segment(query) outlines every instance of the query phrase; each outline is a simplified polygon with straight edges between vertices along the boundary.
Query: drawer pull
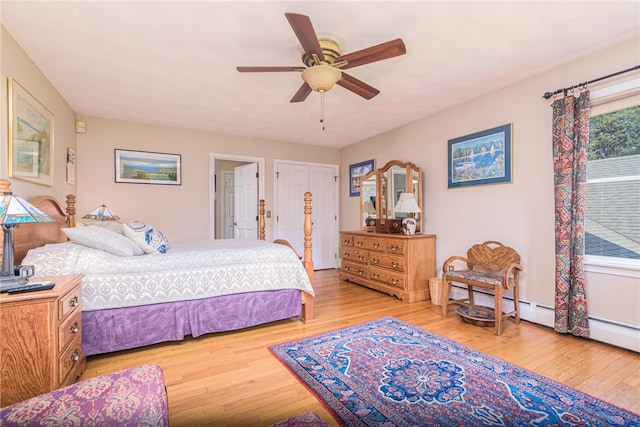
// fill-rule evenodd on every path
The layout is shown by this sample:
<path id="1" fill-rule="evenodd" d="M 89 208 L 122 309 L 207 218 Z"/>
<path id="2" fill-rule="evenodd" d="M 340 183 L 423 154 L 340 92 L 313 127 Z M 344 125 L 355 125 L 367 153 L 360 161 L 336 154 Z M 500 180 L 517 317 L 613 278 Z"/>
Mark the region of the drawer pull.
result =
<path id="1" fill-rule="evenodd" d="M 79 300 L 78 296 L 74 296 L 73 298 L 69 300 L 69 304 L 71 307 L 75 307 L 78 306 L 79 302 Z"/>
<path id="2" fill-rule="evenodd" d="M 397 269 L 399 267 L 399 263 L 394 261 L 394 262 L 391 263 L 392 268 Z"/>
<path id="3" fill-rule="evenodd" d="M 360 261 L 363 261 L 364 260 L 364 256 L 363 255 L 359 255 L 358 257 Z"/>
<path id="4" fill-rule="evenodd" d="M 345 271 L 349 271 L 350 269 L 350 267 L 349 266 L 345 266 L 343 267 Z"/>
<path id="5" fill-rule="evenodd" d="M 75 321 L 73 325 L 70 328 L 70 332 L 74 334 L 75 334 L 79 332 L 79 325 L 77 321 Z"/>
<path id="6" fill-rule="evenodd" d="M 394 252 L 398 250 L 400 248 L 396 245 L 392 245 L 391 247 L 391 251 Z"/>
<path id="7" fill-rule="evenodd" d="M 379 279 L 380 275 L 375 273 L 373 275 L 374 280 L 375 279 Z"/>
<path id="8" fill-rule="evenodd" d="M 392 284 L 395 285 L 397 285 L 399 283 L 398 279 L 393 278 L 392 280 Z"/>
<path id="9" fill-rule="evenodd" d="M 380 260 L 376 258 L 373 258 L 372 260 L 372 264 L 377 265 L 379 264 Z"/>
<path id="10" fill-rule="evenodd" d="M 358 273 L 360 276 L 364 275 L 364 271 L 363 270 L 359 270 Z"/>
<path id="11" fill-rule="evenodd" d="M 75 349 L 73 354 L 71 354 L 71 361 L 73 362 L 77 362 L 80 358 L 80 354 L 78 349 Z"/>
<path id="12" fill-rule="evenodd" d="M 362 247 L 363 246 L 363 242 L 361 241 L 359 241 L 356 243 L 358 247 Z"/>
<path id="13" fill-rule="evenodd" d="M 376 242 L 377 243 L 373 243 L 373 248 L 378 249 L 380 246 L 380 244 Z"/>
<path id="14" fill-rule="evenodd" d="M 345 239 L 343 242 L 344 245 L 346 245 L 350 244 L 350 239 Z"/>
<path id="15" fill-rule="evenodd" d="M 345 258 L 349 258 L 350 257 L 350 253 L 349 252 L 345 252 L 344 255 Z"/>

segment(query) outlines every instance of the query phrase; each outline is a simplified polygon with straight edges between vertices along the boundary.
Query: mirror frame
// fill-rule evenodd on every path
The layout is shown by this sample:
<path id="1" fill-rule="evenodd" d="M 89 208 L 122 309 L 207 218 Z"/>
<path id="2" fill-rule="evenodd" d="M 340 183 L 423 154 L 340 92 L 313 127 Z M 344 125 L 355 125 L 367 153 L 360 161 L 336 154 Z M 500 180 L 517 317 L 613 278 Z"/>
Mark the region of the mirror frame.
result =
<path id="1" fill-rule="evenodd" d="M 376 218 L 380 219 L 387 218 L 385 212 L 383 212 L 382 205 L 379 201 L 383 200 L 382 181 L 383 175 L 395 166 L 400 169 L 404 169 L 406 178 L 405 187 L 405 192 L 412 193 L 417 193 L 417 203 L 421 210 L 423 210 L 422 169 L 411 162 L 402 162 L 398 160 L 391 160 L 382 167 L 371 172 L 361 178 L 360 211 L 360 227 L 362 230 L 375 231 L 375 226 L 369 226 L 365 224 L 364 195 L 362 188 L 364 181 L 372 177 L 376 176 Z M 423 226 L 423 217 L 422 213 L 416 213 L 417 225 L 416 232 L 422 232 Z M 414 188 L 414 179 L 418 180 L 417 181 Z"/>

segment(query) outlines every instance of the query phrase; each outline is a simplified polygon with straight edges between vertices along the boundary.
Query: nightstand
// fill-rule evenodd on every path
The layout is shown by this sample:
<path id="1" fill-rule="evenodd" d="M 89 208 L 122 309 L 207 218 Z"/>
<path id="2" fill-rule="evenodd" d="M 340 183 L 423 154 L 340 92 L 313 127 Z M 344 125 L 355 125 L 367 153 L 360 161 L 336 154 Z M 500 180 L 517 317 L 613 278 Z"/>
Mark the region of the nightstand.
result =
<path id="1" fill-rule="evenodd" d="M 0 383 L 0 406 L 3 407 L 71 384 L 80 376 L 86 364 L 86 356 L 82 349 L 81 304 L 81 290 L 80 281 L 84 275 L 71 275 L 39 278 L 33 281 L 53 281 L 55 285 L 54 289 L 10 295 L 6 293 L 0 294 L 0 361 L 2 359 Z"/>

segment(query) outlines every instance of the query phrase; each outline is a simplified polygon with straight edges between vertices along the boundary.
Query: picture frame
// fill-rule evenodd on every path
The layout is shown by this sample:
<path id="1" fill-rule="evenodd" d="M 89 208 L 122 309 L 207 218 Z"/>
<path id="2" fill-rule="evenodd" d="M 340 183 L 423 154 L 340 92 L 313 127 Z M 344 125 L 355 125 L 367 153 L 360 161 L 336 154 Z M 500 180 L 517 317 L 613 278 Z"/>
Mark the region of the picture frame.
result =
<path id="1" fill-rule="evenodd" d="M 500 126 L 453 139 L 448 141 L 448 188 L 454 188 L 480 185 L 512 182 L 512 123 Z"/>
<path id="2" fill-rule="evenodd" d="M 140 151 L 119 149 L 114 149 L 115 163 L 115 183 L 122 183 L 151 184 L 166 185 L 181 185 L 181 154 L 175 154 Z"/>
<path id="3" fill-rule="evenodd" d="M 54 115 L 14 79 L 8 76 L 8 98 L 9 102 L 8 109 L 9 120 L 8 133 L 9 148 L 8 153 L 8 176 L 47 186 L 54 186 Z"/>
<path id="4" fill-rule="evenodd" d="M 350 197 L 360 197 L 360 178 L 375 170 L 375 158 L 370 160 L 364 161 L 359 163 L 353 164 L 349 166 L 349 175 Z"/>

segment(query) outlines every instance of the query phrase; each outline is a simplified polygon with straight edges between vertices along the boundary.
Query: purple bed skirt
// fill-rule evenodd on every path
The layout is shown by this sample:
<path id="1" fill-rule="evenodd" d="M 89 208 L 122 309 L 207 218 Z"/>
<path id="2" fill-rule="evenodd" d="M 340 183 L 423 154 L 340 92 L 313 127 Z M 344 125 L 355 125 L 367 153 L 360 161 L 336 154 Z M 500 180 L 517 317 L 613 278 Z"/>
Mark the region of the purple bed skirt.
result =
<path id="1" fill-rule="evenodd" d="M 87 355 L 92 355 L 140 347 L 167 341 L 180 341 L 187 335 L 195 337 L 209 333 L 235 330 L 301 315 L 301 296 L 299 290 L 279 290 L 236 294 L 204 299 L 150 305 L 82 312 L 82 330 L 83 348 Z"/>

